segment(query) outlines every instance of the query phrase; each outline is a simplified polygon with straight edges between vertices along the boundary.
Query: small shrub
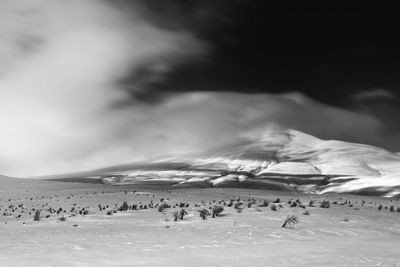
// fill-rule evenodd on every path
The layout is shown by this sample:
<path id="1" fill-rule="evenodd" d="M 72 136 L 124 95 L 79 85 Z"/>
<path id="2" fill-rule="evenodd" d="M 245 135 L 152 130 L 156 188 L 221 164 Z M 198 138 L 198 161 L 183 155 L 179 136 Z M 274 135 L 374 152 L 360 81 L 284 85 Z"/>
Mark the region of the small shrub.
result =
<path id="1" fill-rule="evenodd" d="M 179 216 L 179 212 L 178 211 L 174 211 L 173 213 L 174 221 L 178 221 Z"/>
<path id="2" fill-rule="evenodd" d="M 330 202 L 327 200 L 323 200 L 320 206 L 322 208 L 329 208 L 330 206 Z"/>
<path id="3" fill-rule="evenodd" d="M 378 209 L 379 211 L 382 210 L 383 207 L 382 204 L 379 204 Z"/>
<path id="4" fill-rule="evenodd" d="M 237 209 L 244 204 L 242 203 L 244 202 L 237 202 L 236 204 L 235 202 L 234 208 Z"/>
<path id="5" fill-rule="evenodd" d="M 290 205 L 290 207 L 296 207 L 297 206 L 297 202 L 292 202 Z"/>
<path id="6" fill-rule="evenodd" d="M 389 207 L 391 208 L 390 209 L 389 208 L 390 212 L 394 212 L 395 210 L 393 205 Z"/>
<path id="7" fill-rule="evenodd" d="M 288 215 L 288 216 L 285 220 L 282 226 L 282 228 L 289 227 L 295 224 L 296 224 L 300 223 L 300 219 L 295 215 Z"/>
<path id="8" fill-rule="evenodd" d="M 280 203 L 280 198 L 278 198 L 272 203 Z"/>
<path id="9" fill-rule="evenodd" d="M 119 211 L 127 211 L 129 209 L 129 205 L 128 205 L 127 201 L 124 201 L 122 205 L 119 209 Z"/>
<path id="10" fill-rule="evenodd" d="M 35 213 L 34 217 L 34 221 L 40 221 L 41 219 L 40 214 L 40 210 L 36 210 Z"/>
<path id="11" fill-rule="evenodd" d="M 269 203 L 267 200 L 264 200 L 262 204 L 258 206 L 261 207 L 268 207 Z"/>
<path id="12" fill-rule="evenodd" d="M 171 206 L 165 203 L 161 204 L 158 208 L 158 211 L 161 212 L 162 212 L 166 209 L 171 207 Z"/>
<path id="13" fill-rule="evenodd" d="M 224 210 L 223 206 L 214 206 L 213 208 L 212 217 L 215 218 L 215 217 L 220 215 L 223 211 Z"/>
<path id="14" fill-rule="evenodd" d="M 209 211 L 206 209 L 201 209 L 203 210 L 199 210 L 199 215 L 203 220 L 207 219 L 205 218 L 210 215 Z"/>
<path id="15" fill-rule="evenodd" d="M 107 211 L 106 215 L 110 215 L 109 216 L 113 215 L 114 212 L 112 210 L 108 210 L 110 211 Z"/>
<path id="16" fill-rule="evenodd" d="M 183 220 L 185 215 L 189 215 L 188 214 L 184 209 L 181 209 L 180 212 L 180 219 Z"/>
<path id="17" fill-rule="evenodd" d="M 274 203 L 271 207 L 272 212 L 273 211 L 277 211 L 277 207 Z"/>
<path id="18" fill-rule="evenodd" d="M 63 215 L 62 217 L 58 218 L 58 221 L 61 222 L 66 222 L 67 220 L 67 218 Z"/>
<path id="19" fill-rule="evenodd" d="M 314 201 L 312 200 L 310 200 L 309 205 L 309 207 L 314 207 Z"/>

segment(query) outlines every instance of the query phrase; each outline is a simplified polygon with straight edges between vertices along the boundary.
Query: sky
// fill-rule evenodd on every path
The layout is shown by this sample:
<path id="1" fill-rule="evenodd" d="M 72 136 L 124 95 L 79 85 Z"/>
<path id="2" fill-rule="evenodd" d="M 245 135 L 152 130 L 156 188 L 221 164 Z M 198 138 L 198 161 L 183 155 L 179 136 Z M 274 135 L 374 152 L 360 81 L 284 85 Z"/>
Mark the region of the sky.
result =
<path id="1" fill-rule="evenodd" d="M 144 160 L 168 154 L 184 154 L 218 148 L 271 127 L 293 128 L 322 138 L 369 144 L 400 152 L 399 95 L 397 88 L 400 83 L 397 35 L 398 18 L 391 9 L 330 6 L 303 6 L 271 3 L 259 0 L 218 0 L 214 1 L 192 0 L 31 0 L 12 0 L 0 2 L 0 174 L 19 177 L 28 177 L 81 171 Z"/>

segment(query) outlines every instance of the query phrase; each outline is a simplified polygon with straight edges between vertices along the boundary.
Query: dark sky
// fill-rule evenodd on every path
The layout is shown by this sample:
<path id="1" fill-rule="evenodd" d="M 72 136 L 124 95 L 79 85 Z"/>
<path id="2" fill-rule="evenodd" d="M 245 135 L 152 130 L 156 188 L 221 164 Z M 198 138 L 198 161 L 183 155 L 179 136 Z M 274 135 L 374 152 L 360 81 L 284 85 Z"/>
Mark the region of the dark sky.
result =
<path id="1" fill-rule="evenodd" d="M 393 151 L 400 151 L 399 97 L 397 89 L 400 84 L 399 72 L 400 66 L 397 37 L 399 21 L 397 9 L 385 9 L 323 3 L 322 6 L 253 0 L 41 0 L 25 1 L 0 1 L 0 119 L 2 125 L 0 136 L 0 173 L 17 176 L 29 176 L 87 170 L 137 161 L 167 154 L 198 153 L 233 143 L 243 138 L 256 139 L 272 127 L 295 129 L 327 140 L 332 139 L 373 145 Z"/>
<path id="2" fill-rule="evenodd" d="M 317 100 L 333 105 L 348 107 L 352 105 L 351 97 L 354 93 L 382 88 L 398 95 L 396 90 L 400 82 L 398 72 L 400 67 L 397 36 L 399 21 L 396 10 L 390 9 L 327 5 L 306 7 L 302 4 L 278 4 L 261 0 L 244 1 L 234 0 L 203 1 L 199 0 L 171 0 L 169 1 L 146 1 L 156 21 L 164 27 L 177 28 L 182 27 L 190 30 L 196 34 L 210 46 L 211 52 L 204 60 L 184 65 L 172 72 L 164 82 L 150 86 L 155 90 L 170 91 L 189 90 L 221 90 L 245 92 L 267 92 L 278 93 L 288 91 L 300 91 Z M 147 97 L 151 99 L 153 92 L 147 91 Z"/>

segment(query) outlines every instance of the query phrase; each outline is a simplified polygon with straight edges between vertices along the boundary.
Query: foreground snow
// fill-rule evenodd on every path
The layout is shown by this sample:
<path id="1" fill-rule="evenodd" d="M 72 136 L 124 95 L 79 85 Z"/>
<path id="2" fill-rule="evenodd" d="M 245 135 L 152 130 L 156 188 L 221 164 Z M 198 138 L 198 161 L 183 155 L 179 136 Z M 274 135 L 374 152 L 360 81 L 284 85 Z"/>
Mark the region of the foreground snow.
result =
<path id="1" fill-rule="evenodd" d="M 332 195 L 326 196 L 244 189 L 190 189 L 164 190 L 159 187 L 148 186 L 144 188 L 133 186 L 116 187 L 105 185 L 54 182 L 44 181 L 8 180 L 0 179 L 1 191 L 0 209 L 2 213 L 11 204 L 22 204 L 29 210 L 34 207 L 42 210 L 42 221 L 33 223 L 32 216 L 25 213 L 21 218 L 15 219 L 20 209 L 11 216 L 0 216 L 0 266 L 190 266 L 399 266 L 400 226 L 400 213 L 377 209 L 378 204 L 400 206 L 400 202 L 381 198 Z M 188 214 L 183 221 L 173 222 L 171 208 L 164 213 L 152 209 L 118 212 L 111 216 L 106 215 L 106 211 L 122 204 L 123 200 L 138 204 L 158 203 L 161 198 L 171 204 L 183 202 L 189 203 Z M 204 203 L 205 208 L 215 205 L 212 201 L 239 199 L 245 202 L 243 211 L 239 213 L 232 207 L 226 207 L 222 216 L 201 221 L 194 205 Z M 351 201 L 351 205 L 333 205 L 328 210 L 318 207 L 289 207 L 287 200 L 299 198 L 306 205 L 311 198 L 317 203 L 324 199 L 341 202 Z M 283 206 L 275 212 L 268 207 L 246 206 L 248 199 L 255 199 L 259 205 L 264 200 L 275 200 L 279 196 Z M 280 228 L 287 215 L 298 215 L 302 222 L 294 228 Z M 57 222 L 61 215 L 53 214 L 47 218 L 47 207 L 66 209 L 67 222 Z M 72 207 L 88 208 L 89 212 L 86 216 L 78 215 L 70 217 Z M 97 209 L 98 204 L 109 205 L 109 209 L 101 211 Z M 311 215 L 302 215 L 306 209 Z"/>

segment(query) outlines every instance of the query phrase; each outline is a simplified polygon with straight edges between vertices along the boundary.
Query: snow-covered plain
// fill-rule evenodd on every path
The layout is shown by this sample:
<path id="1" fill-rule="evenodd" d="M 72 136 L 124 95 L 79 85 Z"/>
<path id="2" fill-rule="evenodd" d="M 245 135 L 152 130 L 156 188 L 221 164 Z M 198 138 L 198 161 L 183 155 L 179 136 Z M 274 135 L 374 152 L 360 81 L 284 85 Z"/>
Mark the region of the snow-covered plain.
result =
<path id="1" fill-rule="evenodd" d="M 0 266 L 214 266 L 400 266 L 400 213 L 386 209 L 378 210 L 377 205 L 400 207 L 400 201 L 379 197 L 330 194 L 326 195 L 309 195 L 292 192 L 276 192 L 265 190 L 222 188 L 174 188 L 169 186 L 151 185 L 141 186 L 135 185 L 115 186 L 100 184 L 0 178 Z M 182 221 L 174 222 L 172 213 L 177 207 L 160 212 L 155 208 L 117 212 L 110 216 L 106 214 L 126 201 L 130 204 L 160 203 L 161 198 L 171 205 L 182 202 L 189 203 L 188 214 Z M 217 205 L 220 200 L 239 202 L 239 198 L 244 203 L 242 212 L 226 206 L 220 217 L 203 220 L 198 216 L 198 209 Z M 302 222 L 292 228 L 280 228 L 287 215 L 297 215 Z M 279 197 L 278 211 L 273 211 L 268 207 L 258 207 L 265 200 L 272 201 Z M 33 214 L 27 214 L 33 209 L 41 209 L 41 221 L 33 222 Z M 287 201 L 297 199 L 305 204 L 307 208 L 291 207 Z M 73 208 L 90 210 L 88 215 L 80 215 L 76 212 L 69 212 Z M 321 200 L 329 200 L 332 206 L 326 209 L 318 207 Z M 50 208 L 67 210 L 58 214 L 47 212 Z M 67 222 L 59 222 L 62 213 L 67 218 Z M 309 200 L 315 200 L 315 207 L 308 207 Z M 108 208 L 101 211 L 97 208 L 99 204 Z M 249 200 L 257 203 L 248 207 Z M 6 211 L 12 216 L 3 216 Z M 311 215 L 303 214 L 307 210 Z"/>

